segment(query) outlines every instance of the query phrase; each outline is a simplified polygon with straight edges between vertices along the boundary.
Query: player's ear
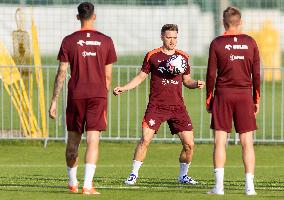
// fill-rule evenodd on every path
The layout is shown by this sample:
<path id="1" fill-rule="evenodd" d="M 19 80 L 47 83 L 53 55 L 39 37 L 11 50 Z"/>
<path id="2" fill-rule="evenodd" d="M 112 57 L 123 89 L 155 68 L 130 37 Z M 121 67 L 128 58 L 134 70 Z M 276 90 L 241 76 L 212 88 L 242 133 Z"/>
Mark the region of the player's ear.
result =
<path id="1" fill-rule="evenodd" d="M 94 12 L 93 17 L 94 22 L 96 19 L 96 14 Z"/>
<path id="2" fill-rule="evenodd" d="M 242 32 L 243 27 L 242 26 L 242 20 L 240 20 L 239 25 L 239 32 Z"/>
<path id="3" fill-rule="evenodd" d="M 160 37 L 161 39 L 163 42 L 163 35 L 162 33 Z"/>
<path id="4" fill-rule="evenodd" d="M 223 18 L 222 23 L 224 28 L 226 31 L 229 27 L 227 23 L 226 23 L 224 19 Z"/>
<path id="5" fill-rule="evenodd" d="M 78 14 L 76 16 L 77 20 L 80 20 L 80 18 Z"/>

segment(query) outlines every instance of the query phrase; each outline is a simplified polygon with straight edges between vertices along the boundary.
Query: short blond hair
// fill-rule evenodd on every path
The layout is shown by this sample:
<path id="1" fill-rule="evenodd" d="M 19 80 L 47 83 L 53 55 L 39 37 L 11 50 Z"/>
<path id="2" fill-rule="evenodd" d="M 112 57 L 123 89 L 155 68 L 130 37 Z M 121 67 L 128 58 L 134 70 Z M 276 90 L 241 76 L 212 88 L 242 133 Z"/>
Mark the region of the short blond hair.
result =
<path id="1" fill-rule="evenodd" d="M 162 27 L 161 31 L 161 35 L 165 35 L 163 34 L 167 31 L 177 31 L 178 33 L 178 26 L 175 24 L 166 24 Z"/>
<path id="2" fill-rule="evenodd" d="M 241 13 L 238 8 L 233 7 L 230 7 L 226 8 L 223 12 L 223 22 L 225 27 L 227 28 L 232 26 L 236 26 L 240 24 L 241 18 Z"/>

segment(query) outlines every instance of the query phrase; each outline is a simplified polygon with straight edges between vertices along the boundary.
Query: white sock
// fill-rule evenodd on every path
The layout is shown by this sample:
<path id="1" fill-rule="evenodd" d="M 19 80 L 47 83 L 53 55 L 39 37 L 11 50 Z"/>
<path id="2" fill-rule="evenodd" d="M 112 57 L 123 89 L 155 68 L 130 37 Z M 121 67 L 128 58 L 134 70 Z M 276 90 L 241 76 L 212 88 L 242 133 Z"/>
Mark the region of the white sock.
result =
<path id="1" fill-rule="evenodd" d="M 224 190 L 224 168 L 216 168 L 214 169 L 215 179 L 215 186 L 218 191 L 220 190 Z"/>
<path id="2" fill-rule="evenodd" d="M 142 166 L 143 162 L 135 160 L 133 160 L 133 165 L 132 172 L 131 173 L 136 175 L 138 178 L 138 173 L 141 166 Z"/>
<path id="3" fill-rule="evenodd" d="M 76 186 L 78 184 L 77 177 L 77 167 L 79 166 L 77 166 L 72 168 L 68 167 L 67 166 L 67 171 L 69 179 L 69 185 L 72 186 Z"/>
<path id="4" fill-rule="evenodd" d="M 191 162 L 189 163 L 180 163 L 180 172 L 179 177 L 183 177 L 183 176 L 188 174 L 188 169 L 191 164 Z"/>
<path id="5" fill-rule="evenodd" d="M 91 189 L 93 187 L 92 183 L 95 172 L 96 166 L 97 165 L 93 164 L 86 163 L 85 166 L 85 171 L 84 182 L 84 186 L 83 186 L 84 188 Z"/>
<path id="6" fill-rule="evenodd" d="M 246 173 L 245 176 L 245 188 L 247 192 L 247 190 L 254 191 L 254 175 L 251 173 Z"/>

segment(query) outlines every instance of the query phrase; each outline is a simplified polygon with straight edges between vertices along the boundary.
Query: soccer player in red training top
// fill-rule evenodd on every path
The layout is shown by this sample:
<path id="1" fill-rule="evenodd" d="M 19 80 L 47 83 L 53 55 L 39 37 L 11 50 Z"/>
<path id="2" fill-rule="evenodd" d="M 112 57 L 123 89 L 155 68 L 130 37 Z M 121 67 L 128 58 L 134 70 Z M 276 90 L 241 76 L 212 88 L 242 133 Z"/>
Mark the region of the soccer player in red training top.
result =
<path id="1" fill-rule="evenodd" d="M 178 134 L 183 146 L 179 159 L 180 165 L 180 174 L 178 179 L 181 183 L 196 184 L 197 182 L 187 175 L 189 166 L 191 162 L 193 154 L 194 140 L 192 124 L 191 120 L 187 112 L 182 95 L 182 84 L 191 89 L 204 87 L 204 82 L 192 80 L 190 76 L 190 67 L 188 64 L 188 55 L 182 51 L 176 49 L 178 29 L 177 25 L 173 24 L 165 24 L 161 30 L 161 39 L 163 43 L 162 47 L 152 50 L 146 54 L 141 70 L 131 81 L 124 86 L 120 87 L 116 87 L 112 92 L 117 95 L 134 88 L 145 80 L 149 73 L 151 73 L 151 77 L 149 101 L 142 124 L 143 129 L 141 140 L 137 145 L 133 160 L 133 169 L 126 181 L 125 184 L 131 185 L 135 184 L 138 177 L 138 171 L 142 164 L 147 152 L 147 149 L 154 135 L 158 130 L 162 122 L 167 121 L 172 134 Z M 183 74 L 171 75 L 165 64 L 172 55 L 182 55 L 185 59 L 186 70 Z"/>
<path id="2" fill-rule="evenodd" d="M 210 45 L 206 83 L 207 97 L 206 104 L 208 112 L 212 112 L 212 116 L 211 127 L 214 131 L 214 151 L 213 155 L 215 179 L 215 187 L 208 193 L 219 194 L 224 194 L 224 187 L 223 183 L 224 173 L 224 168 L 226 157 L 226 148 L 227 134 L 231 132 L 233 119 L 236 132 L 240 134 L 240 140 L 242 147 L 242 154 L 245 170 L 245 193 L 248 195 L 256 195 L 254 187 L 254 181 L 255 157 L 253 143 L 253 131 L 256 130 L 256 115 L 259 111 L 260 93 L 260 59 L 257 45 L 253 38 L 245 34 L 240 34 L 241 18 L 241 14 L 239 10 L 229 6 L 223 13 L 223 22 L 225 30 L 224 34 L 214 39 Z"/>
<path id="3" fill-rule="evenodd" d="M 62 42 L 58 57 L 60 63 L 55 82 L 53 96 L 49 112 L 50 118 L 55 118 L 56 114 L 57 100 L 64 81 L 69 63 L 71 70 L 71 77 L 68 83 L 68 97 L 67 102 L 66 117 L 68 134 L 68 138 L 66 150 L 66 160 L 69 179 L 68 186 L 71 192 L 78 192 L 78 182 L 76 177 L 78 162 L 78 149 L 81 139 L 82 133 L 86 130 L 87 147 L 85 155 L 85 172 L 84 183 L 82 191 L 83 194 L 99 194 L 93 187 L 92 182 L 96 167 L 98 156 L 99 140 L 100 132 L 106 130 L 107 122 L 106 114 L 107 110 L 107 94 L 111 84 L 112 63 L 116 61 L 116 54 L 113 43 L 111 38 L 95 30 L 93 24 L 96 17 L 93 4 L 86 2 L 82 2 L 78 7 L 78 13 L 77 17 L 81 24 L 81 29 L 65 37 Z"/>

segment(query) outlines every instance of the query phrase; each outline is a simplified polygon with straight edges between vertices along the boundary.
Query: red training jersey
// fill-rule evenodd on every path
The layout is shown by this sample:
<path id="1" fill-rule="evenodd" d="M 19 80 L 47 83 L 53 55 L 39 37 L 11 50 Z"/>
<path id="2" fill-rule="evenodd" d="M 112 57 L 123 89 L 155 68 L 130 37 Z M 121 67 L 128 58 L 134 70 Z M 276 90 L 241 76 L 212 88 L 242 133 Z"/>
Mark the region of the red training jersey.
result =
<path id="1" fill-rule="evenodd" d="M 255 104 L 259 103 L 260 99 L 260 61 L 258 48 L 256 43 L 254 39 L 250 36 L 243 34 L 238 35 L 223 35 L 216 38 L 211 42 L 209 53 L 208 64 L 206 79 L 206 87 L 207 97 L 206 104 L 207 108 L 211 108 L 214 86 L 216 91 L 226 90 L 226 92 L 231 93 L 241 92 L 247 90 L 253 90 L 253 99 Z"/>
<path id="2" fill-rule="evenodd" d="M 61 62 L 69 62 L 71 70 L 71 77 L 68 83 L 68 98 L 77 99 L 89 98 L 94 97 L 107 97 L 106 79 L 105 72 L 105 65 L 114 63 L 117 59 L 115 49 L 111 38 L 97 31 L 93 30 L 86 30 L 82 29 L 67 36 L 63 39 L 57 59 Z"/>
<path id="3" fill-rule="evenodd" d="M 174 54 L 178 55 L 182 55 L 186 60 L 187 66 L 185 72 L 182 74 L 177 75 L 173 75 L 168 72 L 166 68 L 166 61 L 173 55 L 168 55 L 162 52 L 162 48 L 158 48 L 151 51 L 146 54 L 141 70 L 142 71 L 148 74 L 151 73 L 149 104 L 157 106 L 179 106 L 184 105 L 182 94 L 182 87 L 183 81 L 182 76 L 185 75 L 190 74 L 190 67 L 188 63 L 188 55 L 184 52 L 176 49 Z"/>

